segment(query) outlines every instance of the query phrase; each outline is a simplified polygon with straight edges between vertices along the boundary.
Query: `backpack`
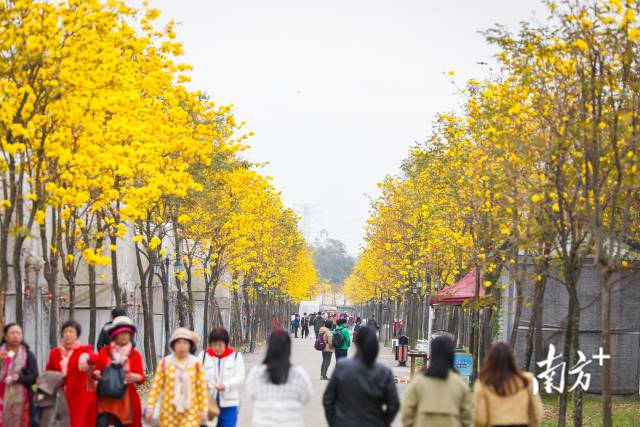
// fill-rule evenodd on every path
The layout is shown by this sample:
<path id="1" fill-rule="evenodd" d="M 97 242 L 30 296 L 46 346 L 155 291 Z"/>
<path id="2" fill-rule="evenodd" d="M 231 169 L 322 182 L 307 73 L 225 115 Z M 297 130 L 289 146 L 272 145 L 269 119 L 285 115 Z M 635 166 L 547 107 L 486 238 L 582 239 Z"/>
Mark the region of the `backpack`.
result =
<path id="1" fill-rule="evenodd" d="M 324 340 L 322 335 L 318 334 L 314 344 L 314 348 L 319 351 L 321 351 L 325 350 L 326 346 L 326 344 Z"/>
<path id="2" fill-rule="evenodd" d="M 123 398 L 127 390 L 128 386 L 125 382 L 125 377 L 124 366 L 121 364 L 116 364 L 112 363 L 105 367 L 101 378 L 98 383 L 97 390 L 97 395 L 100 397 L 106 397 L 119 399 Z"/>
<path id="3" fill-rule="evenodd" d="M 345 337 L 342 333 L 342 329 L 337 329 L 333 332 L 332 337 L 332 346 L 336 349 L 341 349 L 346 343 Z"/>

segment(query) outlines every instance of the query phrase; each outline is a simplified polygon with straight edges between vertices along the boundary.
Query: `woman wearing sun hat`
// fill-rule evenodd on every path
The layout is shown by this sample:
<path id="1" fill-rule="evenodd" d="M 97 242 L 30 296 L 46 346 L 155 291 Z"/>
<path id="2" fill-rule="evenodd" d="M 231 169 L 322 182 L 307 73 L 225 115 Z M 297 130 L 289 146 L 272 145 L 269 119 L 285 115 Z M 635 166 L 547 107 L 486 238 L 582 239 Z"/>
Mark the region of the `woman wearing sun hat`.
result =
<path id="1" fill-rule="evenodd" d="M 200 340 L 194 332 L 185 328 L 177 328 L 169 340 L 171 354 L 161 360 L 155 374 L 153 383 L 150 390 L 145 417 L 147 422 L 151 423 L 155 406 L 160 398 L 160 415 L 159 424 L 163 427 L 198 427 L 207 422 L 208 409 L 207 386 L 201 362 L 194 354 Z"/>
<path id="2" fill-rule="evenodd" d="M 97 427 L 106 427 L 110 425 L 117 427 L 126 426 L 141 427 L 142 412 L 140 399 L 134 385 L 143 383 L 145 379 L 141 355 L 136 351 L 132 344 L 132 339 L 136 332 L 136 325 L 126 316 L 120 316 L 113 319 L 112 324 L 108 331 L 110 342 L 99 350 L 99 354 L 90 354 L 88 362 L 95 366 L 94 377 L 100 380 L 106 367 L 112 364 L 119 364 L 123 366 L 125 374 L 126 392 L 122 398 L 100 396 L 100 386 L 98 390 Z"/>

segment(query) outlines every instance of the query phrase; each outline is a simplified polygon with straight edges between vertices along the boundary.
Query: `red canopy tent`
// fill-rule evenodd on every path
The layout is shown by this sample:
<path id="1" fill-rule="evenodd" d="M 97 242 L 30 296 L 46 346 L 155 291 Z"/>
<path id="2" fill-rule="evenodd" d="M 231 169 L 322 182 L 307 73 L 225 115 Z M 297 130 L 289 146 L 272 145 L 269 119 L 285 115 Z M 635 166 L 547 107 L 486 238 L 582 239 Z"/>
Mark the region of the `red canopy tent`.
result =
<path id="1" fill-rule="evenodd" d="M 442 290 L 430 297 L 429 304 L 432 305 L 460 305 L 467 300 L 473 299 L 475 297 L 476 275 L 476 269 L 472 270 L 460 280 L 452 285 Z M 485 294 L 485 287 L 481 285 L 479 294 L 482 298 Z"/>

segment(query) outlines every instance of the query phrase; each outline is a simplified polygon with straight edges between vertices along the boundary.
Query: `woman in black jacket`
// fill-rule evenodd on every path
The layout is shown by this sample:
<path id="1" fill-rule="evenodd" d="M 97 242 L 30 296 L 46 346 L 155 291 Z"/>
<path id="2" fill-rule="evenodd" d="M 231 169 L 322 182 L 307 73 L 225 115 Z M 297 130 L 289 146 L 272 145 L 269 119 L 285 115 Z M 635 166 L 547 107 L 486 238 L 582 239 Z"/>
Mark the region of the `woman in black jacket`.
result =
<path id="1" fill-rule="evenodd" d="M 32 386 L 36 381 L 38 374 L 38 369 L 36 359 L 34 355 L 23 341 L 22 328 L 13 322 L 4 326 L 2 341 L 0 343 L 0 425 L 11 426 L 31 427 L 33 423 L 33 411 Z"/>
<path id="2" fill-rule="evenodd" d="M 390 426 L 399 409 L 400 404 L 392 372 L 389 368 L 376 362 L 378 351 L 378 343 L 375 331 L 369 328 L 362 328 L 358 334 L 355 341 L 357 353 L 353 359 L 343 359 L 337 364 L 323 397 L 323 402 L 326 418 L 330 427 L 357 427 L 361 426 L 376 427 L 386 427 Z"/>

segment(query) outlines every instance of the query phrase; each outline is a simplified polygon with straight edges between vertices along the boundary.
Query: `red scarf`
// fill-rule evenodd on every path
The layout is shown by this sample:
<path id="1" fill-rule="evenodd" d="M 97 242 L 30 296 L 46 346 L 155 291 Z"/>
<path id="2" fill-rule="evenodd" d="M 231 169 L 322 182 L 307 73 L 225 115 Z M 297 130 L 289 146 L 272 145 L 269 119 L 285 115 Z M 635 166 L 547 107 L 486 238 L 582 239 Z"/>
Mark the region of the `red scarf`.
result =
<path id="1" fill-rule="evenodd" d="M 213 349 L 211 348 L 207 348 L 207 352 L 209 356 L 214 357 L 221 358 L 221 359 L 226 357 L 234 353 L 235 349 L 231 346 L 227 346 L 222 354 L 219 355 L 215 353 Z"/>

